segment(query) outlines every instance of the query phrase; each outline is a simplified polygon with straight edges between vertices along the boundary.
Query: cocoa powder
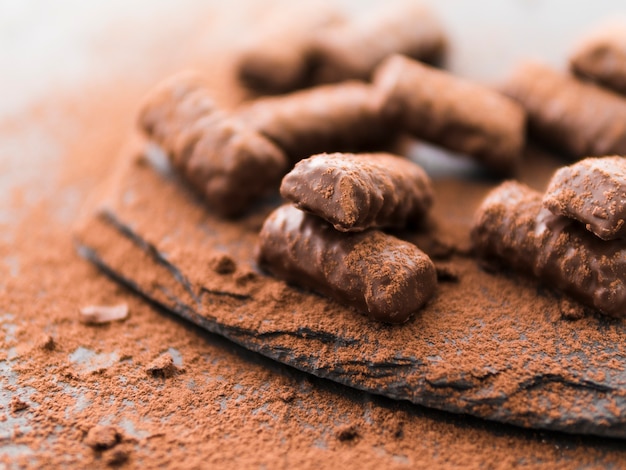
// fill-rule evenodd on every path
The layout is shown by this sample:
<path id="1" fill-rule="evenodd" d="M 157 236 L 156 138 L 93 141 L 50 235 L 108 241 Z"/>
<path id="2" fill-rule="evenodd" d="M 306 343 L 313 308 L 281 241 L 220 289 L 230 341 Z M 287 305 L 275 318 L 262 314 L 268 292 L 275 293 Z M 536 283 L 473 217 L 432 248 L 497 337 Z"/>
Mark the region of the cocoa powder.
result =
<path id="1" fill-rule="evenodd" d="M 1 370 L 0 381 L 5 391 L 0 414 L 0 462 L 10 468 L 109 467 L 227 467 L 314 468 L 336 466 L 344 468 L 403 468 L 620 467 L 626 465 L 626 454 L 620 441 L 527 430 L 431 410 L 366 394 L 307 375 L 250 353 L 216 336 L 204 333 L 158 310 L 111 281 L 75 254 L 71 229 L 82 202 L 106 174 L 114 171 L 111 156 L 116 154 L 131 127 L 137 103 L 149 86 L 173 70 L 162 64 L 150 69 L 149 77 L 117 83 L 84 84 L 68 96 L 55 96 L 0 125 L 0 138 L 6 140 L 35 127 L 60 150 L 60 157 L 39 163 L 36 178 L 13 182 L 1 207 L 9 222 L 3 216 L 0 243 Z M 440 296 L 452 289 L 463 289 L 469 300 L 455 310 L 464 314 L 443 314 L 431 328 L 448 328 L 453 342 L 455 325 L 482 318 L 497 319 L 497 312 L 477 312 L 470 296 L 487 276 L 494 292 L 505 292 L 523 311 L 527 300 L 515 285 L 489 273 L 473 280 L 468 261 L 455 258 L 446 247 L 452 247 L 455 254 L 466 250 L 470 214 L 493 184 L 454 180 L 438 182 L 436 208 L 449 208 L 445 219 L 435 221 L 440 237 L 432 245 L 461 281 L 444 284 Z M 79 306 L 127 303 L 132 314 L 128 320 L 95 328 L 80 323 L 75 313 Z M 240 286 L 269 283 L 239 263 L 232 281 L 211 270 L 213 254 L 197 254 L 208 258 L 202 273 L 219 287 L 228 281 Z M 543 190 L 555 161 L 535 157 L 535 164 L 524 169 L 526 181 Z M 163 379 L 150 378 L 145 368 L 165 353 L 185 372 Z M 226 102 L 235 102 L 242 91 L 231 88 L 221 71 L 223 62 L 211 56 L 214 84 Z M 265 212 L 233 226 L 223 236 L 249 238 L 260 228 Z M 89 435 L 96 426 L 113 426 L 115 446 L 94 451 Z M 528 321 L 542 324 L 535 335 L 551 335 L 550 325 L 560 320 L 561 312 L 547 304 L 541 318 L 530 315 Z M 277 284 L 273 290 L 275 315 L 282 315 L 295 292 Z M 562 341 L 579 342 L 576 331 L 591 330 L 593 319 L 587 317 L 572 323 L 572 335 Z M 476 361 L 477 357 L 457 357 L 452 349 L 439 352 L 443 362 Z M 503 341 L 515 341 L 515 332 L 495 322 L 494 332 Z M 549 398 L 560 404 L 571 399 L 555 385 Z M 496 340 L 483 354 L 497 360 L 499 344 Z M 321 300 L 310 305 L 314 313 L 329 306 Z M 14 413 L 10 404 L 19 402 L 29 406 Z M 198 55 L 187 59 L 190 66 L 202 62 Z"/>

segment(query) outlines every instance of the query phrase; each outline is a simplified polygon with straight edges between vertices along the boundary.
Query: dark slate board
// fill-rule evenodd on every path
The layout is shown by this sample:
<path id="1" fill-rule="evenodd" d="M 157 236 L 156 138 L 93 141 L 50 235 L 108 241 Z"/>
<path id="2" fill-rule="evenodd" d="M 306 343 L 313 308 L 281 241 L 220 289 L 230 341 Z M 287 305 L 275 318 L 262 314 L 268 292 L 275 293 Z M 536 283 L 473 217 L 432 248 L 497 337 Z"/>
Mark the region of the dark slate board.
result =
<path id="1" fill-rule="evenodd" d="M 105 200 L 76 233 L 79 252 L 109 275 L 169 311 L 209 331 L 225 337 L 253 351 L 306 372 L 365 391 L 434 408 L 532 428 L 626 438 L 626 324 L 594 315 L 578 323 L 546 318 L 541 309 L 548 303 L 558 301 L 551 294 L 543 295 L 532 282 L 485 273 L 468 256 L 456 256 L 462 277 L 477 276 L 486 281 L 472 302 L 481 302 L 488 311 L 497 311 L 498 328 L 488 327 L 481 318 L 468 318 L 466 322 L 450 321 L 463 312 L 464 299 L 455 298 L 455 285 L 442 283 L 437 298 L 405 326 L 381 326 L 314 294 L 302 292 L 271 279 L 257 282 L 261 275 L 254 263 L 255 236 L 271 206 L 259 207 L 252 215 L 232 223 L 214 217 L 161 165 L 151 165 L 126 158 Z M 529 292 L 537 310 L 536 330 L 518 331 L 519 313 L 509 306 L 505 292 L 512 287 Z M 237 261 L 240 274 L 226 278 L 210 272 L 207 257 L 217 251 L 230 253 Z M 444 230 L 466 230 L 472 215 L 455 210 L 454 201 L 439 201 L 447 218 Z M 488 186 L 468 184 L 458 188 L 478 202 Z M 567 350 L 566 334 L 582 338 L 576 350 Z M 311 301 L 324 306 L 324 317 L 309 314 Z M 259 308 L 272 306 L 272 314 L 260 319 Z M 227 233 L 236 227 L 241 233 L 237 240 L 228 239 Z M 231 280 L 227 287 L 215 288 L 217 278 Z M 454 359 L 465 355 L 478 358 L 469 364 Z M 514 331 L 514 337 L 504 338 L 493 332 Z M 156 197 L 168 202 L 164 205 L 150 204 Z M 409 338 L 398 348 L 397 337 Z M 551 330 L 547 345 L 545 329 Z M 256 274 L 246 276 L 241 270 Z"/>

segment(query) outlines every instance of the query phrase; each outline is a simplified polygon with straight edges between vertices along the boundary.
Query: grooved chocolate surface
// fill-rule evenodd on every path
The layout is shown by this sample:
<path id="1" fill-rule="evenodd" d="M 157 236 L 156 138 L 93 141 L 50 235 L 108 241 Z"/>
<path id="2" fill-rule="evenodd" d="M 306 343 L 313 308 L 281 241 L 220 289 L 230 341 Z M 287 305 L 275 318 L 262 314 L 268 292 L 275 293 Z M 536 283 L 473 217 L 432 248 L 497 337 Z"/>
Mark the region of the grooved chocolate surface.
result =
<path id="1" fill-rule="evenodd" d="M 290 283 L 318 291 L 346 305 L 353 307 L 373 320 L 389 323 L 402 323 L 408 320 L 411 314 L 419 310 L 434 294 L 437 283 L 435 267 L 429 257 L 412 244 L 375 230 L 349 234 L 338 232 L 323 220 L 313 215 L 305 213 L 290 205 L 284 205 L 275 210 L 266 220 L 260 233 L 259 263 L 274 275 Z"/>
<path id="2" fill-rule="evenodd" d="M 197 75 L 186 73 L 169 78 L 156 87 L 145 100 L 139 118 L 139 125 L 146 134 L 167 153 L 175 168 L 204 198 L 212 209 L 224 216 L 236 216 L 247 210 L 251 204 L 277 186 L 287 167 L 286 159 L 282 151 L 274 144 L 236 118 L 218 109 L 211 97 L 210 90 L 204 87 Z"/>
<path id="3" fill-rule="evenodd" d="M 283 179 L 281 186 L 281 196 L 295 204 L 298 208 L 314 214 L 331 223 L 335 229 L 342 231 L 360 231 L 373 227 L 391 227 L 400 228 L 410 225 L 416 226 L 423 218 L 432 204 L 433 194 L 430 178 L 418 165 L 403 157 L 380 153 L 376 154 L 349 154 L 336 153 L 316 155 L 301 161 Z"/>
<path id="4" fill-rule="evenodd" d="M 580 76 L 597 82 L 602 85 L 612 89 L 619 93 L 626 95 L 626 20 L 622 20 L 600 25 L 580 42 L 570 58 L 570 66 L 572 71 Z"/>
<path id="5" fill-rule="evenodd" d="M 589 158 L 572 165 L 561 168 L 553 176 L 544 196 L 543 203 L 553 213 L 571 218 L 585 224 L 586 228 L 597 236 L 605 240 L 611 240 L 626 237 L 626 158 L 618 156 L 599 158 Z"/>
<path id="6" fill-rule="evenodd" d="M 394 136 L 394 129 L 389 127 L 382 115 L 380 105 L 376 100 L 371 85 L 355 81 L 326 85 L 281 96 L 262 98 L 243 106 L 239 112 L 239 117 L 252 128 L 272 141 L 285 152 L 292 162 L 323 152 L 371 150 L 372 147 L 388 141 Z"/>
<path id="7" fill-rule="evenodd" d="M 446 47 L 445 33 L 439 21 L 431 10 L 419 2 L 406 1 L 395 5 L 386 3 L 363 14 L 355 20 L 336 25 L 318 35 L 312 48 L 316 64 L 315 77 L 318 82 L 335 82 L 350 79 L 368 80 L 379 63 L 392 54 L 401 54 L 428 62 L 435 62 L 442 58 Z"/>
<path id="8" fill-rule="evenodd" d="M 503 91 L 522 105 L 527 112 L 530 130 L 544 141 L 576 158 L 620 154 L 626 154 L 626 98 L 592 84 L 583 82 L 553 70 L 542 64 L 531 62 L 526 62 L 516 67 L 503 86 Z"/>
<path id="9" fill-rule="evenodd" d="M 472 238 L 477 254 L 487 260 L 497 259 L 504 265 L 537 277 L 548 286 L 563 291 L 578 300 L 608 315 L 616 317 L 626 317 L 626 247 L 622 241 L 603 241 L 572 220 L 554 215 L 542 206 L 541 194 L 518 182 L 505 182 L 488 195 L 477 212 Z"/>

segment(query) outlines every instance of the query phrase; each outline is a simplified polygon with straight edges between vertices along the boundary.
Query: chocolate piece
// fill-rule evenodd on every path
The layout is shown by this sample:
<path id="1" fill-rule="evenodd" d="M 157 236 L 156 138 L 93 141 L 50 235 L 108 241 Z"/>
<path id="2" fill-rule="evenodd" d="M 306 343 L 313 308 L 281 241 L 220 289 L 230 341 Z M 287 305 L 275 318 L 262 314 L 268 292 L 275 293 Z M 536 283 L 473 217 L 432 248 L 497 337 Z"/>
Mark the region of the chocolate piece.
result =
<path id="1" fill-rule="evenodd" d="M 584 223 L 587 229 L 604 240 L 611 240 L 621 238 L 626 238 L 626 228 L 625 224 L 626 214 L 626 158 L 617 156 L 601 158 L 588 158 L 570 166 L 559 169 L 552 178 L 543 199 L 543 205 L 555 214 L 565 216 Z"/>
<path id="2" fill-rule="evenodd" d="M 218 107 L 208 92 L 202 76 L 194 71 L 183 71 L 165 80 L 156 86 L 150 93 L 141 108 L 138 121 L 142 130 L 168 154 L 177 154 L 176 142 L 182 132 L 194 122 L 211 115 L 218 111 Z"/>
<path id="3" fill-rule="evenodd" d="M 622 21 L 603 25 L 582 41 L 570 58 L 570 66 L 572 71 L 580 76 L 593 80 L 622 94 L 626 94 L 626 21 Z"/>
<path id="4" fill-rule="evenodd" d="M 520 102 L 527 112 L 530 130 L 547 143 L 551 144 L 575 157 L 612 155 L 626 153 L 626 100 L 618 95 L 596 86 L 559 73 L 541 64 L 528 62 L 519 66 L 509 78 L 503 88 L 504 93 Z"/>
<path id="5" fill-rule="evenodd" d="M 368 315 L 371 319 L 391 323 L 402 323 L 408 320 L 409 316 L 423 306 L 433 295 L 437 284 L 435 268 L 431 260 L 414 245 L 378 231 L 374 230 L 357 233 L 343 233 L 335 231 L 329 224 L 313 215 L 305 213 L 290 205 L 284 205 L 274 211 L 265 222 L 260 234 L 259 263 L 274 275 L 288 282 L 315 290 Z"/>
<path id="6" fill-rule="evenodd" d="M 618 317 L 626 317 L 626 248 L 622 241 L 603 241 L 587 231 L 584 227 L 567 218 L 556 216 L 542 206 L 542 198 L 539 193 L 518 182 L 506 182 L 490 192 L 477 212 L 472 238 L 477 254 L 486 260 L 495 259 L 517 270 L 533 275 L 550 286 L 566 293 L 575 299 L 608 315 Z"/>
<path id="7" fill-rule="evenodd" d="M 390 119 L 398 121 L 401 126 L 416 137 L 433 142 L 449 149 L 470 155 L 498 174 L 509 175 L 515 173 L 520 163 L 524 139 L 525 116 L 520 106 L 506 97 L 487 88 L 401 56 L 393 56 L 382 63 L 375 73 L 374 82 L 383 103 L 383 114 Z"/>
<path id="8" fill-rule="evenodd" d="M 163 379 L 170 378 L 176 375 L 181 371 L 176 365 L 170 353 L 165 353 L 160 356 L 154 360 L 147 366 L 146 371 L 149 375 L 155 378 L 161 378 Z"/>
<path id="9" fill-rule="evenodd" d="M 388 154 L 346 154 L 336 153 L 317 155 L 301 161 L 283 179 L 280 190 L 283 197 L 292 202 L 300 209 L 314 214 L 325 219 L 339 231 L 361 231 L 373 227 L 404 227 L 408 224 L 414 225 L 422 219 L 432 204 L 433 197 L 430 179 L 419 166 L 407 159 Z"/>
<path id="10" fill-rule="evenodd" d="M 348 82 L 334 85 L 326 85 L 281 96 L 264 98 L 255 101 L 240 110 L 239 117 L 251 127 L 278 145 L 287 155 L 294 162 L 317 153 L 329 151 L 355 151 L 367 149 L 389 139 L 392 135 L 383 119 L 371 86 L 360 82 Z"/>
<path id="11" fill-rule="evenodd" d="M 123 320 L 128 317 L 128 305 L 124 303 L 114 306 L 87 306 L 79 309 L 80 315 L 80 322 L 93 325 L 110 323 L 110 322 Z"/>
<path id="12" fill-rule="evenodd" d="M 312 46 L 314 38 L 317 34 L 324 34 L 328 27 L 343 21 L 342 15 L 330 6 L 321 6 L 319 1 L 304 7 L 299 3 L 295 8 L 278 9 L 271 15 L 266 28 L 252 38 L 242 51 L 237 64 L 237 74 L 240 81 L 246 86 L 261 93 L 282 93 L 291 91 L 309 84 L 312 65 Z"/>
<path id="13" fill-rule="evenodd" d="M 380 8 L 373 9 L 355 21 L 343 23 L 330 28 L 318 35 L 313 47 L 316 65 L 316 82 L 321 83 L 337 82 L 349 79 L 357 79 L 368 80 L 379 63 L 394 53 L 401 54 L 423 61 L 434 62 L 440 60 L 444 53 L 446 42 L 443 30 L 439 22 L 430 10 L 423 5 L 413 2 L 402 2 L 392 7 L 386 3 Z"/>
<path id="14" fill-rule="evenodd" d="M 273 143 L 235 118 L 219 110 L 211 99 L 209 90 L 202 85 L 200 79 L 185 74 L 170 79 L 160 85 L 148 96 L 139 116 L 139 124 L 146 134 L 167 152 L 173 165 L 195 189 L 201 193 L 209 205 L 220 215 L 229 217 L 241 214 L 258 198 L 277 186 L 287 167 L 286 157 Z"/>

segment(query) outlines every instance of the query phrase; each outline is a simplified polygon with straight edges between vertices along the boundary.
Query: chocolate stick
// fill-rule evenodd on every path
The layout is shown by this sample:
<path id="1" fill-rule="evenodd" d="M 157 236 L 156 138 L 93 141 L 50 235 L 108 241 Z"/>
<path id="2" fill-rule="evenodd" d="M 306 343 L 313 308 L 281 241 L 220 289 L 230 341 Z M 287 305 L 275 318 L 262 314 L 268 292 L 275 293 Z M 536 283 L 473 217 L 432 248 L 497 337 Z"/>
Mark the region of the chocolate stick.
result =
<path id="1" fill-rule="evenodd" d="M 237 119 L 218 109 L 211 98 L 209 90 L 202 85 L 202 80 L 194 75 L 187 73 L 171 78 L 160 85 L 147 97 L 139 115 L 139 126 L 152 140 L 166 151 L 173 165 L 192 186 L 203 195 L 208 204 L 220 215 L 228 217 L 239 215 L 255 200 L 277 186 L 287 167 L 286 158 L 280 149 L 266 138 L 246 126 Z"/>
<path id="2" fill-rule="evenodd" d="M 411 314 L 421 308 L 433 295 L 437 284 L 435 267 L 429 257 L 412 244 L 375 230 L 356 233 L 341 233 L 321 219 L 301 211 L 290 205 L 285 205 L 274 211 L 265 222 L 260 235 L 259 263 L 274 275 L 288 282 L 320 292 L 367 315 L 372 319 L 389 323 L 402 323 L 408 320 Z"/>
<path id="3" fill-rule="evenodd" d="M 313 48 L 316 63 L 315 74 L 317 83 L 329 83 L 352 79 L 369 80 L 377 65 L 387 57 L 397 53 L 428 62 L 437 62 L 442 58 L 446 45 L 445 35 L 439 22 L 432 12 L 422 4 L 408 1 L 391 6 L 385 2 L 384 6 L 370 11 L 353 21 L 335 25 L 317 35 Z"/>
<path id="4" fill-rule="evenodd" d="M 478 256 L 487 260 L 494 259 L 514 269 L 536 277 L 550 286 L 566 293 L 583 303 L 611 316 L 626 317 L 626 248 L 622 241 L 604 241 L 585 230 L 583 226 L 567 218 L 555 216 L 542 206 L 542 198 L 539 193 L 517 182 L 505 182 L 490 193 L 477 211 L 472 238 Z"/>
<path id="5" fill-rule="evenodd" d="M 514 174 L 520 164 L 524 142 L 525 115 L 523 109 L 516 103 L 495 91 L 401 56 L 394 56 L 382 62 L 375 74 L 374 83 L 383 104 L 383 113 L 388 119 L 397 121 L 400 126 L 416 137 L 432 142 L 452 150 L 470 155 L 498 174 L 507 175 Z"/>
<path id="6" fill-rule="evenodd" d="M 622 20 L 621 22 L 613 22 L 601 25 L 598 29 L 582 40 L 570 58 L 570 67 L 573 72 L 582 77 L 588 78 L 619 93 L 626 94 L 626 21 Z"/>
<path id="7" fill-rule="evenodd" d="M 573 165 L 561 168 L 555 173 L 550 182 L 543 198 L 543 203 L 552 213 L 574 219 L 584 224 L 587 229 L 603 240 L 626 238 L 626 158 L 617 156 L 600 158 L 588 158 Z"/>
<path id="8" fill-rule="evenodd" d="M 312 48 L 314 37 L 327 31 L 329 26 L 343 22 L 344 18 L 335 8 L 315 2 L 304 8 L 299 4 L 294 8 L 283 8 L 271 15 L 269 25 L 251 39 L 241 52 L 237 64 L 237 74 L 239 79 L 245 86 L 261 93 L 285 93 L 310 84 L 312 68 Z"/>
<path id="9" fill-rule="evenodd" d="M 317 155 L 301 161 L 283 179 L 280 190 L 283 197 L 292 202 L 300 209 L 322 217 L 340 231 L 361 231 L 373 227 L 391 227 L 402 228 L 409 224 L 416 225 L 421 221 L 432 204 L 433 194 L 430 179 L 419 166 L 407 159 L 389 154 L 347 154 L 335 153 Z"/>
<path id="10" fill-rule="evenodd" d="M 382 117 L 379 104 L 370 85 L 357 81 L 331 85 L 326 85 L 281 96 L 262 98 L 242 107 L 238 115 L 246 124 L 278 145 L 294 163 L 302 158 L 326 151 L 352 151 L 367 150 L 388 140 L 393 136 Z"/>
<path id="11" fill-rule="evenodd" d="M 503 92 L 518 102 L 527 110 L 530 130 L 543 140 L 576 157 L 626 154 L 626 98 L 596 86 L 559 73 L 541 64 L 527 62 L 518 67 L 503 86 Z"/>

